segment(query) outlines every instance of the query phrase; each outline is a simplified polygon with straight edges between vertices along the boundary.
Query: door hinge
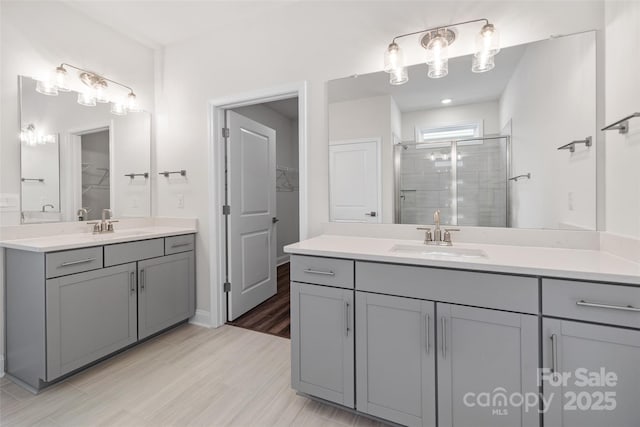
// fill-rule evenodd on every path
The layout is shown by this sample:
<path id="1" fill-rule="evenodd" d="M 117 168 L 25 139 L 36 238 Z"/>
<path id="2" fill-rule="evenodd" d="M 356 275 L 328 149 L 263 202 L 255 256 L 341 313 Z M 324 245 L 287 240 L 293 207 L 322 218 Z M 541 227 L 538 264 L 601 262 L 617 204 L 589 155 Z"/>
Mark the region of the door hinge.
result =
<path id="1" fill-rule="evenodd" d="M 222 210 L 223 215 L 230 215 L 230 205 L 223 205 Z"/>
<path id="2" fill-rule="evenodd" d="M 225 293 L 227 293 L 231 291 L 231 286 L 230 282 L 225 282 L 223 286 L 223 289 Z"/>
<path id="3" fill-rule="evenodd" d="M 222 128 L 222 137 L 225 138 L 229 138 L 230 133 L 229 128 Z"/>

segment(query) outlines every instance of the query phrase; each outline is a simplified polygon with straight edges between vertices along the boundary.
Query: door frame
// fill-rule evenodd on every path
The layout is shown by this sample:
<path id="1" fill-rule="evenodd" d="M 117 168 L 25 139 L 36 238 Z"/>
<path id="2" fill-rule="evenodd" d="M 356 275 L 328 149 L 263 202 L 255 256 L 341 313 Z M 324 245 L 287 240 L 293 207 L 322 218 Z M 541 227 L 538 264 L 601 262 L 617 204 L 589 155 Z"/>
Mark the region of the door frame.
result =
<path id="1" fill-rule="evenodd" d="M 382 192 L 382 137 L 371 137 L 369 138 L 356 138 L 352 139 L 330 140 L 329 143 L 329 151 L 331 150 L 331 146 L 338 146 L 354 144 L 374 142 L 376 146 L 377 183 L 377 204 L 378 220 L 375 224 L 383 223 Z M 331 217 L 331 208 L 332 204 L 331 197 L 331 182 L 329 182 L 329 221 L 334 221 Z M 329 172 L 331 167 L 331 158 L 329 158 Z"/>
<path id="2" fill-rule="evenodd" d="M 222 134 L 225 123 L 225 110 L 298 97 L 299 187 L 299 237 L 301 241 L 307 237 L 308 223 L 308 176 L 307 161 L 308 131 L 307 80 L 269 88 L 265 88 L 209 100 L 209 148 L 208 152 L 209 226 L 209 247 L 210 321 L 211 327 L 218 327 L 226 323 L 227 316 L 226 295 L 224 291 L 225 273 L 225 260 L 227 255 L 225 223 L 225 217 L 222 213 L 222 207 L 225 203 L 225 139 Z"/>

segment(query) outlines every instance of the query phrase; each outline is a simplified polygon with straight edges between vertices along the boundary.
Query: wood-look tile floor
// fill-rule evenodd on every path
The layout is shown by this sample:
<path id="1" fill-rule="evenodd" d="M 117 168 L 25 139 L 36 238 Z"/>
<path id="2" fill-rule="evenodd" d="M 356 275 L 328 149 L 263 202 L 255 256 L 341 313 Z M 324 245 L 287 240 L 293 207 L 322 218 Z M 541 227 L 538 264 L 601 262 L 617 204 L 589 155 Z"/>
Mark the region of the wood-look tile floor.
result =
<path id="1" fill-rule="evenodd" d="M 36 395 L 30 393 L 5 378 L 0 378 L 0 423 L 1 427 L 18 426 L 292 426 L 371 426 L 379 423 L 343 410 L 296 395 L 290 387 L 290 340 L 227 325 L 217 329 L 211 329 L 185 324 L 84 371 Z"/>
<path id="2" fill-rule="evenodd" d="M 286 263 L 277 267 L 277 294 L 265 301 L 229 324 L 248 329 L 271 334 L 286 338 L 290 338 L 290 264 Z"/>

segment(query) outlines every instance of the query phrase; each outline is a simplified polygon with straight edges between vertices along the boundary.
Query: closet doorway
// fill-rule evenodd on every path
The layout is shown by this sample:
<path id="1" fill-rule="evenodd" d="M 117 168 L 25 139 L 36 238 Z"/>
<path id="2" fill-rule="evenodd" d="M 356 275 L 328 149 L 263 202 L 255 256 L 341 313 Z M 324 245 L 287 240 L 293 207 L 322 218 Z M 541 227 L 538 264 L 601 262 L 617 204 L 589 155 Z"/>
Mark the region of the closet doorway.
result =
<path id="1" fill-rule="evenodd" d="M 282 248 L 300 240 L 299 132 L 298 97 L 283 99 L 225 110 L 226 141 L 226 205 L 230 207 L 225 210 L 226 248 L 227 315 L 227 322 L 233 325 L 288 338 L 290 333 L 289 294 L 289 257 Z"/>

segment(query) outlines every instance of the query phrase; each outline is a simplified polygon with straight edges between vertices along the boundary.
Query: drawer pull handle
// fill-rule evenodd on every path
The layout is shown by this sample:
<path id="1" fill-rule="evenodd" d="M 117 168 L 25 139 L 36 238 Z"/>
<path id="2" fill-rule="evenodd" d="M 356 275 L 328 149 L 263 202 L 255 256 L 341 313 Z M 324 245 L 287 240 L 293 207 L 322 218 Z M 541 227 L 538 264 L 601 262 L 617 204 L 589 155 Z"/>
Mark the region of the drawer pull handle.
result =
<path id="1" fill-rule="evenodd" d="M 130 275 L 130 289 L 131 295 L 134 295 L 136 291 L 135 282 L 135 272 L 131 272 Z"/>
<path id="2" fill-rule="evenodd" d="M 307 269 L 303 272 L 310 274 L 324 275 L 331 276 L 335 276 L 335 273 L 332 271 L 324 271 L 309 269 Z"/>
<path id="3" fill-rule="evenodd" d="M 558 362 L 557 341 L 557 336 L 556 334 L 552 334 L 550 338 L 551 339 L 552 361 L 552 373 L 556 373 L 558 369 Z"/>
<path id="4" fill-rule="evenodd" d="M 447 335 L 446 318 L 442 317 L 441 321 L 442 331 L 442 355 L 443 359 L 446 359 L 446 349 L 447 345 L 446 341 L 447 339 Z"/>
<path id="5" fill-rule="evenodd" d="M 425 314 L 425 326 L 426 332 L 425 330 L 426 350 L 426 354 L 430 354 L 430 318 L 429 314 Z"/>
<path id="6" fill-rule="evenodd" d="M 345 318 L 346 330 L 345 332 L 347 337 L 349 335 L 350 329 L 350 320 L 349 322 L 350 316 L 350 306 L 349 302 L 345 301 Z"/>
<path id="7" fill-rule="evenodd" d="M 171 248 L 176 248 L 189 246 L 192 244 L 190 243 L 181 243 L 179 244 L 172 244 Z"/>
<path id="8" fill-rule="evenodd" d="M 59 267 L 64 267 L 76 265 L 80 264 L 89 263 L 97 260 L 95 259 L 97 258 L 89 258 L 85 259 L 74 261 L 63 262 Z"/>
<path id="9" fill-rule="evenodd" d="M 139 274 L 140 274 L 140 289 L 143 290 L 145 289 L 145 271 L 146 270 L 142 269 Z"/>
<path id="10" fill-rule="evenodd" d="M 640 312 L 640 308 L 637 308 L 630 305 L 625 306 L 606 304 L 593 302 L 589 302 L 584 300 L 576 301 L 576 305 L 580 306 L 589 307 L 612 309 L 626 311 L 636 312 Z"/>

